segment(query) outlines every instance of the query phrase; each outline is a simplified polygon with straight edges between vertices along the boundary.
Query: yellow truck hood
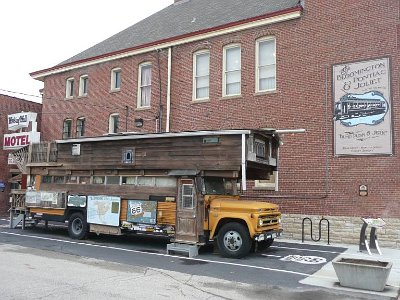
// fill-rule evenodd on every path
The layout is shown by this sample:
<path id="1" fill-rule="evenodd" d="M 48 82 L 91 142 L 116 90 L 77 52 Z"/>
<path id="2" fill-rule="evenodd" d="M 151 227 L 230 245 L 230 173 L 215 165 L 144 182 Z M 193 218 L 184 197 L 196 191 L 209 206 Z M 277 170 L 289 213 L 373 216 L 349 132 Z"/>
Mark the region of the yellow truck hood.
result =
<path id="1" fill-rule="evenodd" d="M 261 201 L 249 200 L 243 200 L 238 197 L 240 196 L 220 196 L 213 195 L 211 196 L 205 196 L 206 201 L 210 203 L 210 208 L 213 210 L 218 210 L 222 211 L 227 210 L 234 212 L 242 212 L 240 211 L 246 212 L 263 213 L 279 212 L 279 206 L 275 204 L 270 203 Z"/>

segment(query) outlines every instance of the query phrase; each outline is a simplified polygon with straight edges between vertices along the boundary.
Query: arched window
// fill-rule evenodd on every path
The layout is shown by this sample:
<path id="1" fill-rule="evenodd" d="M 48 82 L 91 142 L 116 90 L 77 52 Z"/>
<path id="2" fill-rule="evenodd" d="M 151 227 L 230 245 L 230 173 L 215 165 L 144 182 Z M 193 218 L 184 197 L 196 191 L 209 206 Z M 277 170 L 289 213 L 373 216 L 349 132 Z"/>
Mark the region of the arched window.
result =
<path id="1" fill-rule="evenodd" d="M 256 47 L 256 92 L 260 92 L 271 91 L 276 90 L 276 42 L 274 37 L 268 37 L 257 40 Z"/>
<path id="2" fill-rule="evenodd" d="M 146 107 L 150 107 L 151 101 L 151 94 L 152 72 L 152 64 L 150 63 L 144 63 L 139 66 L 138 86 L 139 84 L 138 90 L 138 94 L 137 107 L 139 108 Z"/>
<path id="3" fill-rule="evenodd" d="M 193 100 L 201 100 L 209 98 L 209 81 L 210 59 L 210 54 L 208 50 L 202 50 L 197 52 L 193 56 Z"/>
<path id="4" fill-rule="evenodd" d="M 233 96 L 241 94 L 241 46 L 237 44 L 232 44 L 224 47 L 223 58 L 223 72 L 224 70 L 223 79 L 223 96 Z"/>

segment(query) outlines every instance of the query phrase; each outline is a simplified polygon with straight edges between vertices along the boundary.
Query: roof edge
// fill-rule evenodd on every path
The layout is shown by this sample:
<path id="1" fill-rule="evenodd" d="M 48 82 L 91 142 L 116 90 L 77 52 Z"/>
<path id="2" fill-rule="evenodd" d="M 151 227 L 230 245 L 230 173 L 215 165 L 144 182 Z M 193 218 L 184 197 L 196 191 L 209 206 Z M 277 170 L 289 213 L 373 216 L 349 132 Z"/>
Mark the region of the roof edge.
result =
<path id="1" fill-rule="evenodd" d="M 164 39 L 112 52 L 60 65 L 58 65 L 38 71 L 31 72 L 30 75 L 33 79 L 42 80 L 46 76 L 59 73 L 89 65 L 100 63 L 103 60 L 113 60 L 121 57 L 132 56 L 136 54 L 148 52 L 157 49 L 165 48 L 171 46 L 192 42 L 192 40 L 186 41 L 193 37 L 200 37 L 194 40 L 199 40 L 207 38 L 209 36 L 202 36 L 208 34 L 215 36 L 224 34 L 224 32 L 218 34 L 218 32 L 231 28 L 243 26 L 243 25 L 253 23 L 267 19 L 275 18 L 280 16 L 289 15 L 287 19 L 278 20 L 277 22 L 289 20 L 300 17 L 300 15 L 303 10 L 303 6 L 297 6 L 295 7 L 266 14 L 217 26 Z M 289 16 L 298 12 L 298 15 L 291 17 Z M 262 26 L 263 24 L 250 27 L 250 28 Z M 240 31 L 248 28 L 233 30 L 234 31 Z M 132 52 L 140 52 L 138 53 L 130 53 Z"/>

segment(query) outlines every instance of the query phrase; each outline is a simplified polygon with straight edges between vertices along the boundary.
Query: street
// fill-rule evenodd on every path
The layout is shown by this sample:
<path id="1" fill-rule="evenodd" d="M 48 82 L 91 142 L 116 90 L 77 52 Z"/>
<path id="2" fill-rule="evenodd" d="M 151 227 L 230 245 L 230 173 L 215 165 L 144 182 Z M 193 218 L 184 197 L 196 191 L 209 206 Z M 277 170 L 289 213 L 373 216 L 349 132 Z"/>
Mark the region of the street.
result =
<path id="1" fill-rule="evenodd" d="M 337 247 L 278 242 L 262 253 L 254 253 L 243 259 L 238 260 L 222 258 L 212 247 L 201 249 L 199 256 L 193 258 L 177 255 L 166 255 L 167 239 L 146 236 L 102 236 L 90 235 L 87 240 L 79 241 L 70 239 L 64 224 L 50 224 L 47 229 L 40 223 L 36 228 L 16 229 L 9 229 L 7 220 L 3 218 L 0 222 L 0 271 L 6 275 L 1 281 L 3 299 L 20 299 L 28 297 L 36 299 L 63 299 L 76 298 L 101 299 L 120 298 L 137 299 L 141 298 L 152 299 L 168 298 L 223 299 L 391 299 L 371 294 L 334 290 L 299 283 L 316 272 L 346 249 Z"/>

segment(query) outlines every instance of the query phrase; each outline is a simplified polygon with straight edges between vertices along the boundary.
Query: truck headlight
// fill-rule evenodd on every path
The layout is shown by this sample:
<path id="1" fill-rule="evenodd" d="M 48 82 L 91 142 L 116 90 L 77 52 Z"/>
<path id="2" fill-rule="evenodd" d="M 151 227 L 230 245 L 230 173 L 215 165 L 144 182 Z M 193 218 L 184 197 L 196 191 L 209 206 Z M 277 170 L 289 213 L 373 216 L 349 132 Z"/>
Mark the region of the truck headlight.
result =
<path id="1" fill-rule="evenodd" d="M 258 224 L 261 228 L 263 225 L 263 220 L 261 219 L 258 220 Z"/>

